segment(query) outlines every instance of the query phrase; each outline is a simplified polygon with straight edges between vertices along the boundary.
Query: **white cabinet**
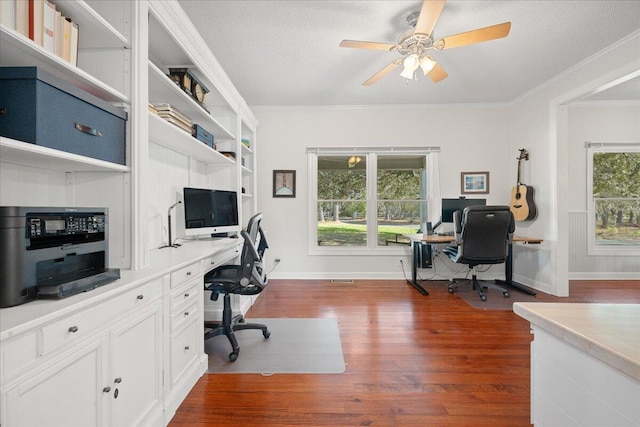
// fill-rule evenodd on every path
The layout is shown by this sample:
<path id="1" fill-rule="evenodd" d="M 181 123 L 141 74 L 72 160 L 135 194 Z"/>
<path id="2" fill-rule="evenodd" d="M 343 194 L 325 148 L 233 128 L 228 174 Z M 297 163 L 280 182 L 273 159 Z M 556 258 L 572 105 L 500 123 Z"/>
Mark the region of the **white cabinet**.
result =
<path id="1" fill-rule="evenodd" d="M 72 352 L 67 352 L 47 367 L 28 375 L 3 393 L 6 404 L 1 423 L 7 426 L 58 426 L 62 427 L 103 425 L 102 409 L 108 396 L 102 391 L 104 383 L 104 348 L 102 340 L 97 339 Z"/>
<path id="2" fill-rule="evenodd" d="M 150 419 L 160 420 L 162 407 L 161 392 L 162 365 L 161 350 L 162 314 L 159 302 L 144 313 L 135 315 L 130 321 L 126 322 L 111 332 L 110 339 L 109 375 L 106 387 L 110 387 L 109 398 L 109 420 L 108 425 L 119 426 L 127 426 L 146 425 Z"/>
<path id="3" fill-rule="evenodd" d="M 44 324 L 15 335 L 3 341 L 0 353 L 2 360 L 8 361 L 20 351 L 26 362 L 4 364 L 2 372 L 2 416 L 0 424 L 8 426 L 81 426 L 105 425 L 122 426 L 162 424 L 162 327 L 161 280 L 154 280 L 114 297 L 85 307 L 69 315 L 57 317 Z M 61 328 L 66 328 L 68 339 L 58 341 L 56 346 L 49 346 L 44 338 L 49 335 L 55 336 Z M 93 318 L 100 319 L 92 324 L 82 321 Z M 85 334 L 75 336 L 86 328 Z M 35 353 L 27 351 L 35 348 Z"/>

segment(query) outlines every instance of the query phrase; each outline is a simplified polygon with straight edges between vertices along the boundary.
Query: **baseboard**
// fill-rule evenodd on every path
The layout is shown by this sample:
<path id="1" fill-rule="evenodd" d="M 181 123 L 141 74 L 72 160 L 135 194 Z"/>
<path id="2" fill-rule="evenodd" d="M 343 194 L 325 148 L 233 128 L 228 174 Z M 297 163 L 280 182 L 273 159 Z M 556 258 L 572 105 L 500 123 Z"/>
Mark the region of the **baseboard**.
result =
<path id="1" fill-rule="evenodd" d="M 582 272 L 580 273 L 574 272 L 568 274 L 569 280 L 640 280 L 640 272 Z"/>

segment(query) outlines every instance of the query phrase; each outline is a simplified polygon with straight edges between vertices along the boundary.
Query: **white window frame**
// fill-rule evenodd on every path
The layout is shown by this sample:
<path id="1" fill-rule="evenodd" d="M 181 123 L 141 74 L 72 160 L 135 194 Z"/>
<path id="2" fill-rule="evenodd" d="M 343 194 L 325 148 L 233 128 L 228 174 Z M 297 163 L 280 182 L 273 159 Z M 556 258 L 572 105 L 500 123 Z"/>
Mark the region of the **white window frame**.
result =
<path id="1" fill-rule="evenodd" d="M 596 217 L 595 200 L 593 196 L 593 158 L 595 153 L 611 153 L 634 152 L 640 152 L 640 143 L 596 143 L 586 142 L 587 162 L 587 240 L 588 245 L 587 250 L 587 254 L 591 256 L 636 256 L 640 255 L 640 245 L 633 246 L 615 245 L 596 245 Z"/>
<path id="2" fill-rule="evenodd" d="M 427 190 L 426 198 L 430 213 L 437 209 L 439 217 L 440 199 L 438 169 L 430 155 L 439 153 L 441 147 L 395 147 L 391 148 L 379 147 L 311 147 L 307 149 L 308 159 L 308 222 L 308 255 L 400 255 L 409 253 L 410 247 L 398 245 L 390 246 L 377 246 L 377 155 L 425 155 L 427 162 Z M 366 174 L 367 196 L 367 215 L 369 219 L 367 230 L 367 246 L 318 246 L 317 241 L 317 199 L 318 157 L 323 155 L 357 155 L 366 157 L 367 165 Z"/>

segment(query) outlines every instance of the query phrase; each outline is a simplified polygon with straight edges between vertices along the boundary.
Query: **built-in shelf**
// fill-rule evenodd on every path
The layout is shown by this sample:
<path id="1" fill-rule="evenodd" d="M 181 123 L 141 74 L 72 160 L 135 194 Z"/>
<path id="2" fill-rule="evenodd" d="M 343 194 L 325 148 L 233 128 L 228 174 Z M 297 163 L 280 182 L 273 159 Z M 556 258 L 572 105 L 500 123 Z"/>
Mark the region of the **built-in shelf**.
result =
<path id="1" fill-rule="evenodd" d="M 246 175 L 248 175 L 252 174 L 252 170 L 246 167 L 247 166 L 242 166 L 241 169 L 242 169 L 242 173 Z"/>
<path id="2" fill-rule="evenodd" d="M 130 168 L 126 166 L 62 151 L 3 137 L 0 137 L 0 161 L 11 163 L 25 165 L 32 167 L 58 171 L 69 172 L 106 171 L 115 172 L 129 172 Z"/>
<path id="3" fill-rule="evenodd" d="M 191 120 L 193 124 L 198 124 L 213 135 L 216 140 L 235 140 L 235 135 L 232 133 L 194 100 L 182 90 L 152 62 L 149 62 L 149 102 L 152 104 L 158 104 L 167 103 L 178 109 Z"/>
<path id="4" fill-rule="evenodd" d="M 54 75 L 108 102 L 129 103 L 129 98 L 125 95 L 77 67 L 72 65 L 53 53 L 46 50 L 21 34 L 4 26 L 0 26 L 0 45 L 3 53 L 0 59 L 0 66 L 37 67 Z"/>
<path id="5" fill-rule="evenodd" d="M 243 144 L 241 144 L 241 148 L 243 153 L 249 154 L 253 154 L 253 153 L 252 149 L 248 147 Z"/>
<path id="6" fill-rule="evenodd" d="M 223 155 L 197 139 L 185 131 L 166 121 L 155 114 L 149 112 L 149 138 L 153 142 L 190 157 L 206 164 L 212 165 L 214 164 L 231 166 L 235 164 L 233 160 Z"/>
<path id="7" fill-rule="evenodd" d="M 252 196 L 254 195 L 246 193 L 242 193 L 242 197 L 245 198 L 249 199 L 254 197 Z"/>
<path id="8" fill-rule="evenodd" d="M 79 49 L 100 49 L 123 48 L 131 48 L 129 40 L 117 30 L 83 0 L 73 1 L 49 0 L 56 5 L 56 9 L 61 12 L 63 16 L 68 17 L 78 24 L 81 33 L 78 39 Z"/>

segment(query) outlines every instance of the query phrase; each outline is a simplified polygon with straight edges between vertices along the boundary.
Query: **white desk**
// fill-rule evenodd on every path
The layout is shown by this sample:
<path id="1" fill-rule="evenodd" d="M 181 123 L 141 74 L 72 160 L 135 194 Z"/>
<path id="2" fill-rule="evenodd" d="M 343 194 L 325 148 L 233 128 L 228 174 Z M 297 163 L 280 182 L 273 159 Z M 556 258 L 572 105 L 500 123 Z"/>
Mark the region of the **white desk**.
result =
<path id="1" fill-rule="evenodd" d="M 242 241 L 238 239 L 189 241 L 178 248 L 155 249 L 149 252 L 149 267 L 137 271 L 122 270 L 120 279 L 93 290 L 58 300 L 37 300 L 15 307 L 0 309 L 0 425 L 166 425 L 186 395 L 207 368 L 207 357 L 204 352 L 203 331 L 203 277 L 206 272 L 238 257 Z"/>
<path id="2" fill-rule="evenodd" d="M 531 420 L 534 425 L 591 426 L 640 426 L 640 304 L 530 303 L 514 303 L 514 312 L 530 322 L 534 337 L 531 347 Z"/>

